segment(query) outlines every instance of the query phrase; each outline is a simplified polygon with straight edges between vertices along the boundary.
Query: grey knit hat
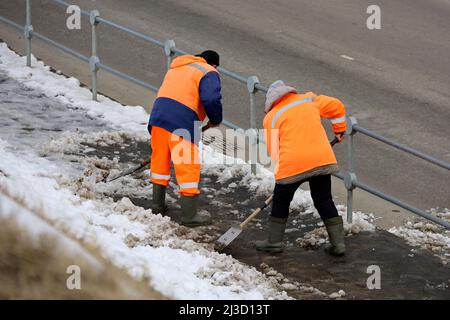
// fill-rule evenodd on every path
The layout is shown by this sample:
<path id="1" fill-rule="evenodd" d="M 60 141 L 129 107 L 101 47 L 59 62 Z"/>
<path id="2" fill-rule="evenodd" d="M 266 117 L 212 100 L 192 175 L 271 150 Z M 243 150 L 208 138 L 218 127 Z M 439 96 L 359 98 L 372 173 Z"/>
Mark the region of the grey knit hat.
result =
<path id="1" fill-rule="evenodd" d="M 297 93 L 297 90 L 295 88 L 285 85 L 285 84 L 282 80 L 278 80 L 271 84 L 266 95 L 265 110 L 266 113 L 269 112 L 275 102 L 284 96 L 289 93 Z"/>

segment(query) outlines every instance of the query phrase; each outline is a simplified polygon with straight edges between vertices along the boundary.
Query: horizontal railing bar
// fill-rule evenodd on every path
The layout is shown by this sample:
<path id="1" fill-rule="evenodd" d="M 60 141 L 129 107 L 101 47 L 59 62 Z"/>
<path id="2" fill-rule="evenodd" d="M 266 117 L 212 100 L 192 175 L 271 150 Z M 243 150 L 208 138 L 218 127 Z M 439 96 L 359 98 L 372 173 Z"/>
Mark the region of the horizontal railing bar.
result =
<path id="1" fill-rule="evenodd" d="M 258 89 L 258 90 L 263 92 L 266 93 L 268 92 L 268 88 L 264 86 L 259 83 L 255 85 L 255 88 Z"/>
<path id="2" fill-rule="evenodd" d="M 141 80 L 135 78 L 106 65 L 99 63 L 98 66 L 99 68 L 119 77 L 130 81 L 154 92 L 158 92 L 158 88 L 151 85 Z"/>
<path id="3" fill-rule="evenodd" d="M 342 173 L 338 172 L 339 173 L 333 173 L 332 175 L 337 178 L 341 180 L 344 180 L 344 175 Z"/>
<path id="4" fill-rule="evenodd" d="M 228 70 L 221 67 L 218 67 L 217 69 L 220 73 L 232 78 L 243 83 L 247 83 L 247 78 L 244 77 L 237 74 L 233 72 Z"/>
<path id="5" fill-rule="evenodd" d="M 158 47 L 164 48 L 164 43 L 144 34 L 141 33 L 120 25 L 109 20 L 105 19 L 101 17 L 96 17 L 96 21 L 100 22 L 115 28 L 132 35 L 133 36 L 137 38 L 154 44 L 160 46 Z"/>
<path id="6" fill-rule="evenodd" d="M 357 181 L 353 184 L 357 187 L 379 197 L 396 205 L 416 214 L 445 227 L 445 228 L 450 229 L 450 222 L 445 221 L 420 209 L 419 209 L 404 202 L 391 196 L 387 195 L 380 191 L 359 181 Z"/>
<path id="7" fill-rule="evenodd" d="M 36 32 L 32 31 L 33 32 L 30 32 L 32 36 L 45 42 L 69 54 L 85 62 L 89 62 L 89 58 L 71 49 L 52 40 Z"/>
<path id="8" fill-rule="evenodd" d="M 378 134 L 367 129 L 363 128 L 358 125 L 354 125 L 353 128 L 354 130 L 370 137 L 374 139 L 382 142 L 398 149 L 427 161 L 441 167 L 445 169 L 450 170 L 450 163 L 435 158 L 424 153 L 402 144 L 382 136 Z"/>
<path id="9" fill-rule="evenodd" d="M 434 222 L 450 230 L 450 223 L 446 221 L 432 215 L 422 210 L 408 204 L 402 201 L 391 196 L 387 195 L 380 191 L 362 182 L 357 181 L 353 184 L 357 187 L 365 191 L 382 199 L 392 203 L 400 207 Z M 340 173 L 331 174 L 339 179 L 344 180 L 344 174 Z"/>
<path id="10" fill-rule="evenodd" d="M 50 0 L 53 2 L 62 6 L 68 7 L 72 5 L 73 4 L 70 4 L 64 1 L 60 0 Z M 90 13 L 86 11 L 82 10 L 80 10 L 80 13 L 85 16 L 89 17 L 90 15 Z"/>
<path id="11" fill-rule="evenodd" d="M 1 16 L 0 17 L 0 21 L 1 21 L 15 28 L 23 31 L 24 29 L 24 27 L 16 23 L 15 22 Z"/>
<path id="12" fill-rule="evenodd" d="M 175 47 L 176 48 L 172 48 L 172 52 L 178 55 L 188 55 L 188 53 L 183 50 L 180 49 Z"/>

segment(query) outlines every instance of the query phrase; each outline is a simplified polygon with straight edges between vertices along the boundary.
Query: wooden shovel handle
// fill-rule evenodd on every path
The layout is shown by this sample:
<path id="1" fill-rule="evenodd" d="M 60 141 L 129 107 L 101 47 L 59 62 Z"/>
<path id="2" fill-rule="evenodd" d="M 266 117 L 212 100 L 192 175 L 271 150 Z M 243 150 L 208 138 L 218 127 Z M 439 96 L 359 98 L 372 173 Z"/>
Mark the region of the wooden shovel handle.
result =
<path id="1" fill-rule="evenodd" d="M 273 201 L 273 195 L 271 195 L 265 202 L 265 204 L 261 207 L 253 211 L 253 213 L 240 224 L 240 228 L 242 229 L 245 228 L 248 223 L 252 220 L 264 209 Z"/>

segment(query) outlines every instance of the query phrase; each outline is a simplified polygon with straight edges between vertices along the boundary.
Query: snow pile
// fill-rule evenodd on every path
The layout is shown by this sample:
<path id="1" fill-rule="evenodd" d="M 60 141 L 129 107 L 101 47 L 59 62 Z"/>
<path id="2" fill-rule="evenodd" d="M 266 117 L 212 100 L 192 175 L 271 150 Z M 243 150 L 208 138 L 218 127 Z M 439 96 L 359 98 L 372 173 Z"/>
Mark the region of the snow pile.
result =
<path id="1" fill-rule="evenodd" d="M 391 233 L 406 240 L 410 245 L 429 250 L 442 259 L 443 263 L 446 264 L 450 263 L 450 230 L 423 219 L 418 219 L 415 221 L 408 221 L 403 227 L 394 227 L 388 230 Z M 437 212 L 437 209 L 430 210 L 432 214 L 437 216 L 447 221 L 450 221 L 450 210 L 446 208 L 441 212 Z"/>
<path id="2" fill-rule="evenodd" d="M 337 292 L 335 292 L 329 295 L 329 298 L 332 299 L 338 299 L 342 298 L 346 296 L 346 292 L 344 290 L 340 290 Z"/>
<path id="3" fill-rule="evenodd" d="M 107 178 L 116 176 L 124 169 L 120 163 L 118 157 L 111 159 L 105 157 L 101 158 L 93 157 L 76 158 L 84 169 L 83 174 L 74 178 L 63 176 L 57 177 L 57 181 L 63 186 L 70 188 L 78 195 L 87 199 L 104 199 L 105 196 L 120 196 L 125 195 L 138 198 L 146 198 L 152 191 L 150 182 L 148 178 L 136 179 L 130 175 L 111 182 L 105 182 Z M 148 171 L 140 174 L 143 175 L 148 175 Z"/>
<path id="4" fill-rule="evenodd" d="M 179 226 L 166 217 L 154 215 L 148 210 L 135 206 L 127 199 L 114 203 L 112 199 L 98 200 L 86 200 L 61 187 L 53 177 L 62 175 L 57 167 L 45 159 L 28 154 L 26 160 L 11 153 L 12 147 L 0 139 L 0 150 L 2 154 L 0 161 L 0 191 L 34 212 L 38 212 L 60 230 L 98 249 L 116 266 L 128 270 L 130 275 L 138 279 L 150 279 L 152 286 L 167 296 L 179 299 L 287 299 L 286 293 L 280 291 L 263 275 L 255 269 L 244 265 L 228 256 L 212 252 L 203 246 L 191 240 L 176 236 Z"/>
<path id="5" fill-rule="evenodd" d="M 104 157 L 100 158 L 96 156 L 88 155 L 90 151 L 96 151 L 96 147 L 118 147 L 122 150 L 130 146 L 130 143 L 143 142 L 148 143 L 148 133 L 144 132 L 128 132 L 122 130 L 118 131 L 106 131 L 87 133 L 82 133 L 78 131 L 68 131 L 64 132 L 57 138 L 52 138 L 50 142 L 39 146 L 39 155 L 53 159 L 57 155 L 62 155 L 65 160 L 76 162 L 83 171 L 82 175 L 76 174 L 73 176 L 64 175 L 56 178 L 59 184 L 70 188 L 78 195 L 88 199 L 100 199 L 106 196 L 120 195 L 125 194 L 132 197 L 147 197 L 151 191 L 148 179 L 135 179 L 131 176 L 126 176 L 118 180 L 106 183 L 107 178 L 115 177 L 125 169 L 120 162 L 121 152 L 115 151 L 116 156 L 112 159 Z M 148 169 L 145 173 L 141 173 L 141 175 L 148 175 Z"/>
<path id="6" fill-rule="evenodd" d="M 210 147 L 203 144 L 201 153 L 203 165 L 202 166 L 202 173 L 218 177 L 217 183 L 225 183 L 230 180 L 236 179 L 237 176 L 240 180 L 229 183 L 227 191 L 231 191 L 238 186 L 246 187 L 252 194 L 261 195 L 265 196 L 272 193 L 275 183 L 274 177 L 272 172 L 257 164 L 257 175 L 253 175 L 251 171 L 250 165 L 243 160 L 238 158 L 234 158 L 217 152 Z"/>
<path id="7" fill-rule="evenodd" d="M 292 282 L 288 279 L 284 277 L 284 275 L 274 269 L 267 264 L 263 262 L 260 266 L 263 273 L 268 277 L 276 281 L 281 288 L 288 291 L 293 290 L 301 291 L 308 294 L 312 294 L 321 297 L 327 297 L 327 294 L 318 289 L 311 286 L 305 286 L 298 282 Z"/>
<path id="8" fill-rule="evenodd" d="M 311 294 L 321 298 L 337 299 L 342 298 L 346 296 L 345 290 L 339 290 L 338 292 L 334 292 L 329 295 L 322 291 L 314 287 L 304 285 L 298 282 L 292 282 L 288 279 L 284 277 L 284 275 L 274 269 L 267 264 L 263 262 L 260 266 L 263 273 L 267 276 L 277 281 L 279 286 L 283 289 L 288 291 L 293 290 L 300 291 L 306 294 L 311 295 Z"/>
<path id="9" fill-rule="evenodd" d="M 263 274 L 228 256 L 211 251 L 207 244 L 200 244 L 186 238 L 196 233 L 179 226 L 166 218 L 136 206 L 127 197 L 116 203 L 112 198 L 100 196 L 99 188 L 110 188 L 100 182 L 107 174 L 118 173 L 118 158 L 112 159 L 82 156 L 89 151 L 89 144 L 100 145 L 106 140 L 112 143 L 123 142 L 129 137 L 119 132 L 100 132 L 93 136 L 79 133 L 67 133 L 49 144 L 48 148 L 41 148 L 42 153 L 75 153 L 74 162 L 81 161 L 81 167 L 87 167 L 79 181 L 74 181 L 77 163 L 71 167 L 60 162 L 38 157 L 34 154 L 11 146 L 0 139 L 0 191 L 29 210 L 39 215 L 59 230 L 84 243 L 97 249 L 116 266 L 127 271 L 133 277 L 150 282 L 153 287 L 169 297 L 180 299 L 289 299 L 288 295 Z M 0 47 L 0 69 L 27 86 L 40 90 L 50 97 L 75 110 L 79 109 L 96 118 L 101 118 L 113 124 L 116 128 L 133 134 L 132 138 L 146 135 L 147 114 L 141 107 L 125 107 L 104 97 L 99 97 L 99 102 L 92 101 L 89 90 L 79 87 L 78 80 L 55 75 L 44 64 L 33 59 L 33 68 L 26 67 L 24 58 L 20 58 L 2 43 Z M 212 162 L 222 157 L 209 148 L 203 147 Z M 121 179 L 113 188 L 122 189 L 121 183 L 135 179 Z M 144 181 L 141 190 L 146 190 Z"/>
<path id="10" fill-rule="evenodd" d="M 147 142 L 149 138 L 147 132 L 130 132 L 121 130 L 119 131 L 106 131 L 87 133 L 82 133 L 78 131 L 65 131 L 56 139 L 52 139 L 49 144 L 48 142 L 41 146 L 40 155 L 45 156 L 55 153 L 72 154 L 80 154 L 95 150 L 91 147 L 99 146 L 100 147 L 107 147 L 113 145 L 121 145 L 123 149 L 130 145 L 126 144 L 132 141 Z"/>
<path id="11" fill-rule="evenodd" d="M 148 115 L 142 106 L 135 107 L 125 106 L 113 101 L 106 97 L 99 95 L 98 102 L 92 100 L 92 93 L 86 88 L 81 87 L 79 80 L 72 77 L 68 78 L 55 74 L 50 71 L 50 67 L 44 65 L 43 61 L 38 61 L 32 55 L 32 68 L 26 67 L 26 57 L 21 57 L 9 49 L 5 43 L 0 43 L 0 66 L 11 77 L 19 81 L 28 87 L 38 89 L 43 92 L 49 97 L 53 97 L 61 103 L 70 105 L 72 109 L 80 109 L 84 111 L 91 117 L 103 119 L 118 128 L 122 128 L 128 131 L 135 132 L 145 132 L 147 125 Z"/>

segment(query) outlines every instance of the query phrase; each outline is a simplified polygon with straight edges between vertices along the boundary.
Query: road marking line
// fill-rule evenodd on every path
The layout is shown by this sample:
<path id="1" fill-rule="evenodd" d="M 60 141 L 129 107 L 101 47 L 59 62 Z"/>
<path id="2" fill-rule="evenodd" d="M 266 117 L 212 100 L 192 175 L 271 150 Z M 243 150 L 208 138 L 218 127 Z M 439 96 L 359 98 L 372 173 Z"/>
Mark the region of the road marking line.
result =
<path id="1" fill-rule="evenodd" d="M 348 60 L 352 61 L 356 60 L 354 58 L 347 55 L 340 55 L 340 57 Z"/>

